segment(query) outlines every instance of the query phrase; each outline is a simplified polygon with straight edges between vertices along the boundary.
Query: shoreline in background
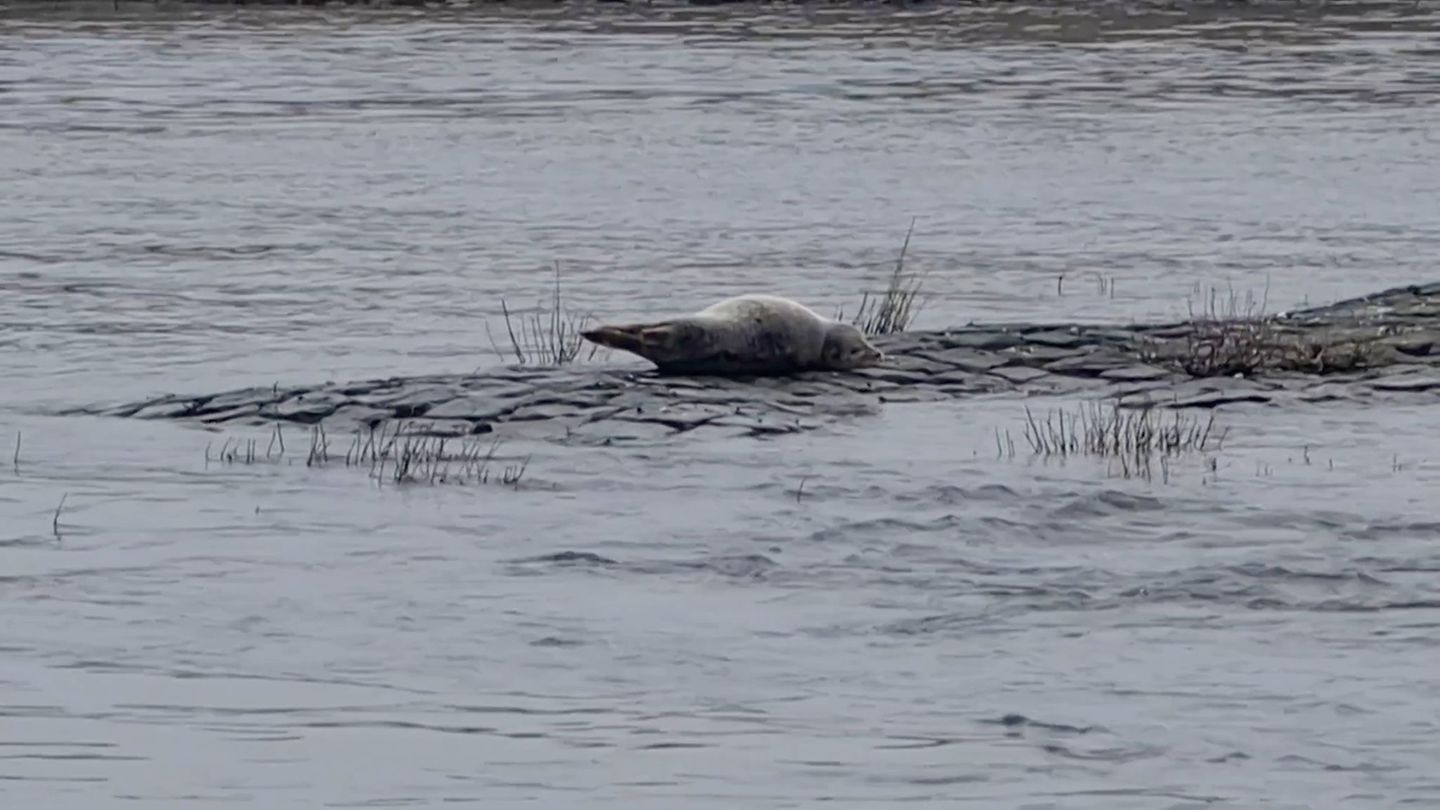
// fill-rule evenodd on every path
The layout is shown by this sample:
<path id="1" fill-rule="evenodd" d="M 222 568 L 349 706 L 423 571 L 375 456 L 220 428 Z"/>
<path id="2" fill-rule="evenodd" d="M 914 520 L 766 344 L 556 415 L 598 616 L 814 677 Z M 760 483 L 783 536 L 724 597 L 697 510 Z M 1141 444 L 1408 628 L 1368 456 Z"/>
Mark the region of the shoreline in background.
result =
<path id="1" fill-rule="evenodd" d="M 1025 2 L 979 2 L 954 5 L 867 0 L 761 3 L 754 0 L 583 0 L 554 2 L 487 0 L 26 0 L 0 1 L 0 32 L 7 21 L 24 23 L 33 34 L 37 23 L 68 24 L 227 22 L 263 27 L 334 22 L 340 30 L 356 24 L 412 24 L 417 22 L 508 23 L 589 27 L 599 20 L 602 27 L 588 33 L 628 35 L 649 34 L 736 41 L 792 42 L 817 37 L 867 42 L 898 38 L 905 47 L 945 49 L 1000 42 L 1029 42 L 1065 46 L 1145 40 L 1196 42 L 1244 52 L 1257 45 L 1306 46 L 1315 42 L 1349 38 L 1356 30 L 1415 32 L 1440 31 L 1435 19 L 1411 3 L 1380 0 L 1293 3 L 1280 0 L 1101 0 L 1029 0 Z"/>

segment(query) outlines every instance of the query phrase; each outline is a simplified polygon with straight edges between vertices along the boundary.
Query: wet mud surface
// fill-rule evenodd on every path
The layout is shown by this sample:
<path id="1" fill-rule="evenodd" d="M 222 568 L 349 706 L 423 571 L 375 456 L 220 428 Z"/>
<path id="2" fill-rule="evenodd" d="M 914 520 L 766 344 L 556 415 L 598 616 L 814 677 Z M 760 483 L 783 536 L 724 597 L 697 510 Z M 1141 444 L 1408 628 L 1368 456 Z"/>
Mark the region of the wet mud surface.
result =
<path id="1" fill-rule="evenodd" d="M 889 402 L 929 401 L 985 394 L 1071 394 L 1120 399 L 1123 404 L 1210 408 L 1231 403 L 1281 404 L 1292 401 L 1440 401 L 1440 284 L 1402 286 L 1324 306 L 1279 314 L 1268 322 L 1276 340 L 1299 340 L 1319 350 L 1340 345 L 1366 345 L 1371 361 L 1338 369 L 1279 370 L 1244 376 L 1196 376 L 1171 360 L 1191 353 L 1203 320 L 1156 325 L 1011 324 L 910 332 L 876 339 L 889 358 L 884 367 L 848 372 L 808 372 L 787 377 L 736 378 L 669 376 L 627 367 L 503 368 L 474 374 L 401 377 L 295 387 L 256 387 L 210 394 L 170 395 L 82 412 L 122 417 L 192 420 L 209 424 L 323 424 L 329 430 L 365 429 L 392 420 L 411 420 L 412 430 L 447 435 L 489 433 L 556 436 L 606 444 L 697 431 L 733 435 L 783 434 L 814 428 L 836 417 L 874 411 Z"/>

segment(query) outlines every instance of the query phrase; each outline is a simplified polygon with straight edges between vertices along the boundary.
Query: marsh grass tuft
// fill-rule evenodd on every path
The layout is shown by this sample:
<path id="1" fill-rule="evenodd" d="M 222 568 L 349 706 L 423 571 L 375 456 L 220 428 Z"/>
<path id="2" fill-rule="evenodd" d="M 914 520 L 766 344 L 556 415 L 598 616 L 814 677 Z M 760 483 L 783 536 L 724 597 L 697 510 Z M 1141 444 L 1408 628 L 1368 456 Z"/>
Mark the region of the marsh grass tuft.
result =
<path id="1" fill-rule="evenodd" d="M 590 314 L 578 315 L 568 312 L 563 302 L 559 262 L 555 263 L 554 281 L 549 308 L 525 315 L 513 315 L 503 297 L 500 302 L 507 335 L 510 343 L 510 353 L 521 366 L 561 366 L 577 361 L 586 345 L 581 335 L 591 320 Z M 495 353 L 503 362 L 508 358 L 496 341 L 487 322 L 486 330 Z M 600 347 L 592 345 L 587 359 L 592 358 Z"/>
<path id="2" fill-rule="evenodd" d="M 346 458 L 347 466 L 369 466 L 373 477 L 399 484 L 480 484 L 497 483 L 517 488 L 527 469 L 530 457 L 525 458 L 496 470 L 495 465 L 501 442 L 497 438 L 485 443 L 473 437 L 450 437 L 406 432 L 402 424 L 388 435 L 383 425 L 377 438 L 373 429 L 365 436 L 358 432 Z"/>
<path id="3" fill-rule="evenodd" d="M 1223 298 L 1213 287 L 1198 313 L 1193 296 L 1187 299 L 1187 331 L 1182 337 L 1171 339 L 1144 338 L 1140 351 L 1141 359 L 1178 370 L 1194 377 L 1248 376 L 1268 372 L 1294 372 L 1314 374 L 1339 373 L 1373 368 L 1385 364 L 1388 354 L 1378 335 L 1357 338 L 1288 329 L 1281 320 L 1265 312 L 1268 287 L 1265 296 L 1258 300 L 1248 293 L 1241 299 L 1231 288 Z"/>
<path id="4" fill-rule="evenodd" d="M 1215 432 L 1215 415 L 1212 410 L 1204 419 L 1175 409 L 1169 417 L 1162 415 L 1157 407 L 1126 408 L 1115 402 L 1105 405 L 1096 401 L 1081 406 L 1074 411 L 1052 410 L 1039 418 L 1026 406 L 1024 436 L 1034 455 L 1048 458 L 1080 456 L 1097 457 L 1118 463 L 1122 477 L 1150 478 L 1157 463 L 1168 481 L 1170 460 L 1186 454 L 1204 454 L 1221 450 L 1227 431 Z M 997 445 L 1003 453 L 1006 446 L 996 433 Z M 1014 455 L 1014 448 L 1007 435 L 1010 454 Z"/>
<path id="5" fill-rule="evenodd" d="M 887 335 L 904 331 L 909 328 L 924 301 L 921 293 L 922 279 L 914 276 L 907 277 L 905 270 L 905 261 L 915 222 L 913 217 L 883 295 L 871 296 L 869 292 L 863 293 L 860 305 L 848 322 L 868 335 Z M 843 309 L 837 311 L 836 320 L 846 320 Z"/>
<path id="6" fill-rule="evenodd" d="M 385 423 L 354 431 L 343 459 L 346 468 L 367 468 L 369 476 L 380 483 L 409 484 L 497 484 L 518 487 L 528 468 L 530 457 L 507 461 L 498 456 L 501 440 L 483 441 L 476 437 L 438 435 L 418 429 L 402 421 L 393 424 Z M 227 438 L 215 460 L 224 464 L 294 463 L 294 459 L 287 458 L 282 428 L 276 424 L 269 446 L 262 455 L 257 439 L 236 440 Z M 322 424 L 310 428 L 305 461 L 306 467 L 326 467 L 332 463 L 330 438 Z M 208 444 L 205 455 L 207 467 L 212 458 Z"/>

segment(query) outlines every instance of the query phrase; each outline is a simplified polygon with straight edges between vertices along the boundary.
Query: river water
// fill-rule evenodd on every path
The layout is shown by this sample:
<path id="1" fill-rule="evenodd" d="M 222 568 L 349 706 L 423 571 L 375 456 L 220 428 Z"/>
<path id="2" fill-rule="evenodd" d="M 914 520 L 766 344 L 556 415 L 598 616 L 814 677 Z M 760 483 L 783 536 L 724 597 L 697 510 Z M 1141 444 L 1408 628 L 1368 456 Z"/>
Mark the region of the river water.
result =
<path id="1" fill-rule="evenodd" d="M 1435 278 L 1440 245 L 1440 11 L 1425 3 L 1199 7 L 1093 4 L 910 9 L 664 8 L 349 10 L 124 3 L 0 5 L 0 446 L 0 761 L 0 800 L 6 808 L 420 806 L 808 807 L 822 801 L 877 808 L 909 803 L 996 808 L 1390 808 L 1440 805 L 1439 439 L 1434 408 L 1353 404 L 1221 409 L 1222 451 L 1178 460 L 1163 478 L 1125 478 L 1099 459 L 1030 459 L 1016 397 L 893 405 L 810 434 L 723 442 L 682 438 L 622 449 L 532 441 L 522 486 L 379 486 L 356 468 L 206 462 L 222 434 L 165 422 L 54 416 L 55 410 L 170 393 L 487 368 L 501 296 L 521 310 L 543 297 L 558 261 L 568 301 L 605 319 L 688 311 L 740 290 L 773 290 L 831 310 L 876 287 L 914 220 L 908 259 L 931 293 L 917 327 L 1023 319 L 1123 321 L 1179 317 L 1198 293 L 1228 287 L 1282 309 Z M 1014 435 L 1019 452 L 996 457 L 995 432 Z"/>

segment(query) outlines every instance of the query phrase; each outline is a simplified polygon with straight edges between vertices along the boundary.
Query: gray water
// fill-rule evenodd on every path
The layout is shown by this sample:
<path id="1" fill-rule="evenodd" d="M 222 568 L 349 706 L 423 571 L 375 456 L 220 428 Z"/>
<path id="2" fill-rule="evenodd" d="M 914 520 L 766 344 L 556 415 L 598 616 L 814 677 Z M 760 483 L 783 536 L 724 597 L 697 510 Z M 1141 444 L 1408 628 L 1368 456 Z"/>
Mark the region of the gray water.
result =
<path id="1" fill-rule="evenodd" d="M 167 423 L 51 415 L 58 409 L 168 393 L 492 368 L 500 296 L 521 310 L 544 296 L 559 261 L 569 302 L 604 319 L 686 311 L 740 290 L 767 289 L 831 310 L 878 286 L 914 218 L 908 260 L 931 293 L 917 327 L 1001 320 L 1129 321 L 1174 318 L 1211 288 L 1263 296 L 1272 311 L 1435 278 L 1440 245 L 1440 12 L 1427 3 L 1327 4 L 1323 10 L 1127 6 L 802 10 L 771 8 L 422 11 L 151 6 L 6 5 L 0 15 L 0 442 L 7 462 L 0 471 L 0 803 L 7 808 L 421 806 L 807 807 L 823 801 L 878 808 L 910 803 L 997 808 L 1389 808 L 1440 805 L 1440 695 L 1434 688 L 1440 637 L 1440 441 L 1434 408 L 1353 404 L 1222 409 L 1223 450 L 1177 460 L 1164 478 L 1126 478 L 1100 459 L 1030 459 L 1017 397 L 891 405 L 811 434 L 724 442 L 682 437 L 629 448 L 574 447 L 540 437 L 505 449 L 532 458 L 522 486 L 380 486 L 360 469 L 208 462 L 206 446 L 240 434 Z M 1018 454 L 996 458 L 995 432 L 1016 437 Z"/>

